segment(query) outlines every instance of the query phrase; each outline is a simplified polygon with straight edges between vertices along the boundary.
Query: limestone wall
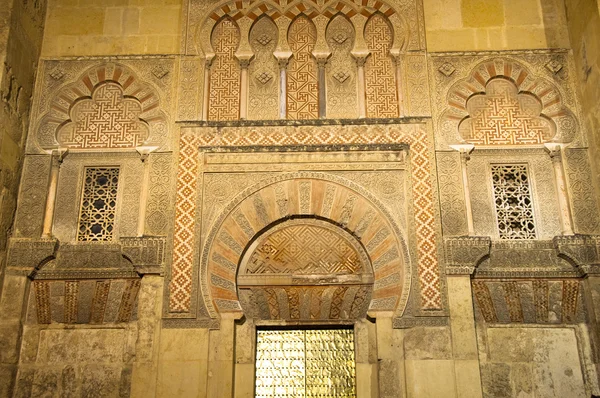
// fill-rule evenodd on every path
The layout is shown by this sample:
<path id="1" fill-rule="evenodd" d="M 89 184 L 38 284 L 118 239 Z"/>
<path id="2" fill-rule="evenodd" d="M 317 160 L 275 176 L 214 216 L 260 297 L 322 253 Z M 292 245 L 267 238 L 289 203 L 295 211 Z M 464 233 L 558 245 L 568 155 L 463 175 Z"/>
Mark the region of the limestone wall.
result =
<path id="1" fill-rule="evenodd" d="M 560 396 L 576 398 L 590 396 L 584 385 L 585 371 L 579 357 L 581 348 L 577 344 L 576 328 L 518 327 L 480 327 L 478 331 L 482 382 L 484 397 L 551 397 Z"/>
<path id="2" fill-rule="evenodd" d="M 427 38 L 427 49 L 431 51 L 511 50 L 518 49 L 569 48 L 569 40 L 563 2 L 558 0 L 425 0 L 424 4 Z"/>
<path id="3" fill-rule="evenodd" d="M 46 1 L 3 1 L 0 5 L 0 287 L 0 316 L 3 320 L 0 324 L 0 346 L 2 350 L 0 357 L 0 396 L 7 396 L 10 390 L 18 359 L 17 349 L 20 320 L 20 307 L 13 304 L 24 297 L 18 294 L 23 286 L 9 278 L 4 284 L 6 245 L 12 225 L 16 202 L 26 135 L 28 129 L 31 100 L 41 44 L 46 6 Z"/>
<path id="4" fill-rule="evenodd" d="M 171 54 L 179 51 L 182 0 L 146 0 L 132 1 L 124 0 L 102 1 L 82 0 L 78 1 L 66 0 L 51 0 L 49 9 L 43 47 L 43 56 L 49 57 L 58 56 L 68 56 L 134 54 Z"/>
<path id="5" fill-rule="evenodd" d="M 9 230 L 12 224 L 24 146 L 29 123 L 30 107 L 42 37 L 46 4 L 45 1 L 35 2 L 17 2 L 7 1 L 0 4 L 0 281 L 3 270 L 5 247 Z"/>
<path id="6" fill-rule="evenodd" d="M 588 132 L 591 160 L 596 189 L 600 189 L 600 156 L 598 156 L 598 148 L 600 148 L 600 27 L 600 3 L 595 0 L 565 0 L 568 19 L 569 32 L 576 66 L 578 85 L 579 83 L 581 104 L 584 115 L 583 123 Z"/>

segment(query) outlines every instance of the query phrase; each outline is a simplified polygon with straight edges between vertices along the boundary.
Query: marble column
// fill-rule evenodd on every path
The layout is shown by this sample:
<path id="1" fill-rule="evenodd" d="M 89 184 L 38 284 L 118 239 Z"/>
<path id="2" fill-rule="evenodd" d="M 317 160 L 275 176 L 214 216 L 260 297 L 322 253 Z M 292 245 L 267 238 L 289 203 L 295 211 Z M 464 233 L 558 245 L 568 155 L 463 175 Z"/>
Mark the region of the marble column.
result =
<path id="1" fill-rule="evenodd" d="M 398 99 L 398 117 L 405 117 L 404 106 L 404 98 L 403 83 L 402 70 L 403 62 L 403 58 L 402 54 L 393 54 L 393 58 L 395 66 L 396 83 L 396 87 Z"/>
<path id="2" fill-rule="evenodd" d="M 470 158 L 470 154 L 474 148 L 474 144 L 464 144 L 462 145 L 451 145 L 451 148 L 457 150 L 460 154 L 461 173 L 463 186 L 464 197 L 466 213 L 467 227 L 469 236 L 474 236 L 474 229 L 472 209 L 471 202 L 470 187 L 468 178 L 468 174 L 467 165 Z"/>
<path id="3" fill-rule="evenodd" d="M 150 175 L 150 167 L 148 159 L 151 152 L 152 152 L 159 147 L 138 147 L 136 149 L 140 155 L 140 159 L 143 164 L 144 172 L 142 179 L 142 184 L 140 198 L 139 212 L 138 216 L 137 235 L 139 237 L 143 236 L 144 234 L 148 195 Z"/>
<path id="4" fill-rule="evenodd" d="M 52 227 L 55 209 L 56 196 L 58 183 L 60 166 L 67 153 L 67 149 L 59 149 L 52 152 L 52 160 L 50 180 L 49 182 L 44 217 L 43 221 L 42 236 L 43 239 L 50 239 L 52 236 Z"/>
<path id="5" fill-rule="evenodd" d="M 214 54 L 212 55 L 207 55 L 205 59 L 205 64 L 203 92 L 202 109 L 202 120 L 207 121 L 208 119 L 209 110 L 210 84 L 210 73 L 212 62 L 214 58 Z"/>
<path id="6" fill-rule="evenodd" d="M 325 56 L 316 58 L 318 70 L 318 110 L 319 118 L 323 119 L 326 118 L 326 111 L 327 107 L 326 98 L 326 67 L 329 55 Z"/>
<path id="7" fill-rule="evenodd" d="M 274 54 L 278 61 L 280 74 L 279 72 L 280 83 L 279 86 L 280 87 L 279 98 L 279 119 L 287 119 L 287 68 L 289 61 L 290 57 L 293 56 L 291 52 L 277 52 Z"/>
<path id="8" fill-rule="evenodd" d="M 249 91 L 248 72 L 249 65 L 251 60 L 248 58 L 243 58 L 239 60 L 241 70 L 240 89 L 240 119 L 246 120 L 248 116 L 248 95 Z"/>
<path id="9" fill-rule="evenodd" d="M 565 235 L 574 235 L 572 213 L 569 196 L 568 188 L 565 177 L 563 161 L 564 144 L 552 143 L 546 143 L 545 146 L 552 161 L 558 197 L 557 197 L 559 205 L 562 234 Z"/>
<path id="10" fill-rule="evenodd" d="M 364 66 L 367 58 L 369 54 L 353 54 L 356 62 L 357 68 L 358 92 L 358 108 L 359 118 L 366 118 L 367 113 L 366 104 L 366 82 Z"/>

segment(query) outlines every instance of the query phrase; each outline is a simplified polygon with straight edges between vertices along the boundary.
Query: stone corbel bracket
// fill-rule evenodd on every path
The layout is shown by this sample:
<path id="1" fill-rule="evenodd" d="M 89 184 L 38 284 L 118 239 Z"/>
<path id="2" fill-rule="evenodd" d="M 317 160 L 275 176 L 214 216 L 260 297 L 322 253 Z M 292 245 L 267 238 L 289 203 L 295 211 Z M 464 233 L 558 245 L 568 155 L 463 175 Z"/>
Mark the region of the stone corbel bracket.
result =
<path id="1" fill-rule="evenodd" d="M 28 275 L 32 274 L 32 269 L 34 275 L 39 268 L 48 262 L 55 259 L 56 254 L 59 244 L 58 240 L 54 239 L 35 240 L 25 239 L 11 238 L 8 244 L 7 269 L 8 273 Z"/>
<path id="2" fill-rule="evenodd" d="M 153 274 L 158 275 L 164 275 L 165 261 L 165 257 L 166 237 L 161 236 L 159 237 L 133 237 L 121 238 L 122 251 L 122 255 L 132 263 L 137 273 L 141 275 Z"/>
<path id="3" fill-rule="evenodd" d="M 600 236 L 596 235 L 571 235 L 569 236 L 558 236 L 553 239 L 554 245 L 558 253 L 558 256 L 566 260 L 576 267 L 580 269 L 584 275 L 600 275 Z"/>
<path id="4" fill-rule="evenodd" d="M 475 237 L 468 236 L 464 237 L 448 238 L 444 241 L 445 250 L 446 275 L 472 275 L 479 264 L 487 257 L 489 257 L 491 249 L 491 237 Z"/>

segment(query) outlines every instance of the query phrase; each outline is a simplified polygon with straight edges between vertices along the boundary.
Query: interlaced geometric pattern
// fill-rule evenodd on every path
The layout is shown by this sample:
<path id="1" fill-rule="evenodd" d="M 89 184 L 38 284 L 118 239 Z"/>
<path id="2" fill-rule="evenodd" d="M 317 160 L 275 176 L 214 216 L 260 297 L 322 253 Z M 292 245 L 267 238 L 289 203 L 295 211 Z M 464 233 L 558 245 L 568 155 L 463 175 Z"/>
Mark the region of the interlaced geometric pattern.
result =
<path id="1" fill-rule="evenodd" d="M 171 280 L 169 285 L 170 299 L 169 307 L 171 312 L 184 312 L 190 310 L 192 284 L 193 244 L 196 208 L 198 153 L 196 146 L 196 138 L 190 135 L 182 134 L 180 140 L 179 163 L 177 179 L 174 235 L 173 262 Z"/>
<path id="2" fill-rule="evenodd" d="M 233 20 L 229 18 L 225 18 L 216 25 L 212 34 L 211 41 L 215 54 L 210 73 L 209 105 L 208 114 L 209 120 L 234 120 L 239 118 L 240 84 L 240 66 L 234 55 L 239 44 L 240 38 L 239 29 Z"/>
<path id="3" fill-rule="evenodd" d="M 386 17 L 376 12 L 368 21 L 365 27 L 364 37 L 371 55 L 367 59 L 365 65 L 367 116 L 374 118 L 390 118 L 398 116 L 398 99 L 396 89 L 394 66 L 389 53 L 392 43 L 393 34 L 389 23 Z"/>
<path id="4" fill-rule="evenodd" d="M 116 211 L 118 180 L 119 178 L 119 168 L 86 168 L 81 207 L 80 211 L 77 241 L 107 241 L 112 240 L 113 236 Z"/>
<path id="5" fill-rule="evenodd" d="M 313 119 L 318 118 L 318 87 L 316 71 L 316 64 L 312 54 L 316 41 L 316 29 L 314 25 L 305 15 L 301 15 L 290 25 L 288 36 L 288 42 L 293 54 L 289 63 L 287 70 L 287 119 Z"/>
<path id="6" fill-rule="evenodd" d="M 133 148 L 142 144 L 149 135 L 149 129 L 147 124 L 138 118 L 142 110 L 142 106 L 137 99 L 129 98 L 124 98 L 123 89 L 118 83 L 107 83 L 96 88 L 91 99 L 85 99 L 75 103 L 70 113 L 71 121 L 63 126 L 59 131 L 57 138 L 62 146 L 79 149 L 90 149 L 107 148 L 116 149 Z"/>
<path id="7" fill-rule="evenodd" d="M 247 272 L 253 274 L 275 273 L 280 274 L 352 274 L 360 271 L 360 259 L 354 248 L 341 236 L 329 230 L 315 226 L 307 225 L 295 225 L 276 231 L 265 239 L 259 246 L 251 257 Z"/>
<path id="8" fill-rule="evenodd" d="M 294 331 L 268 331 L 258 330 L 257 335 L 256 374 L 256 398 L 310 397 L 331 398 L 348 398 L 356 396 L 355 381 L 354 335 L 352 330 L 316 330 Z"/>
<path id="9" fill-rule="evenodd" d="M 529 94 L 518 94 L 517 88 L 512 82 L 502 79 L 496 79 L 487 84 L 485 95 L 474 95 L 467 103 L 467 109 L 470 116 L 460 125 L 459 130 L 463 138 L 469 142 L 478 145 L 524 145 L 541 144 L 551 139 L 553 134 L 552 122 L 541 117 L 542 106 L 539 100 Z"/>
<path id="10" fill-rule="evenodd" d="M 536 234 L 534 221 L 532 201 L 528 173 L 526 165 L 492 165 L 492 177 L 495 203 L 499 234 L 500 239 L 536 239 Z"/>

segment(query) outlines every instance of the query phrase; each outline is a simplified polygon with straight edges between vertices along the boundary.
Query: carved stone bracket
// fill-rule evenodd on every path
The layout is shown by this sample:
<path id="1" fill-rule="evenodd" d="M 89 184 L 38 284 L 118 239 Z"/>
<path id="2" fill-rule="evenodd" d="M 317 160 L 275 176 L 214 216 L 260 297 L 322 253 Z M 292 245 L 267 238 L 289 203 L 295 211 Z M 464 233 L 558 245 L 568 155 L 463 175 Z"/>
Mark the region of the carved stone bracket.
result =
<path id="1" fill-rule="evenodd" d="M 166 242 L 166 237 L 133 237 L 129 238 L 121 238 L 122 250 L 122 255 L 132 262 L 135 269 L 140 275 L 151 274 L 158 274 L 162 275 L 164 271 L 165 250 Z"/>
<path id="2" fill-rule="evenodd" d="M 575 266 L 581 269 L 585 275 L 600 275 L 600 236 L 594 235 L 573 235 L 571 236 L 558 236 L 553 239 L 554 245 L 558 253 L 558 256 L 564 258 Z"/>
<path id="3" fill-rule="evenodd" d="M 445 247 L 446 263 L 446 275 L 471 275 L 483 259 L 490 254 L 491 246 L 491 237 L 458 237 L 456 238 L 447 238 L 444 243 Z"/>

